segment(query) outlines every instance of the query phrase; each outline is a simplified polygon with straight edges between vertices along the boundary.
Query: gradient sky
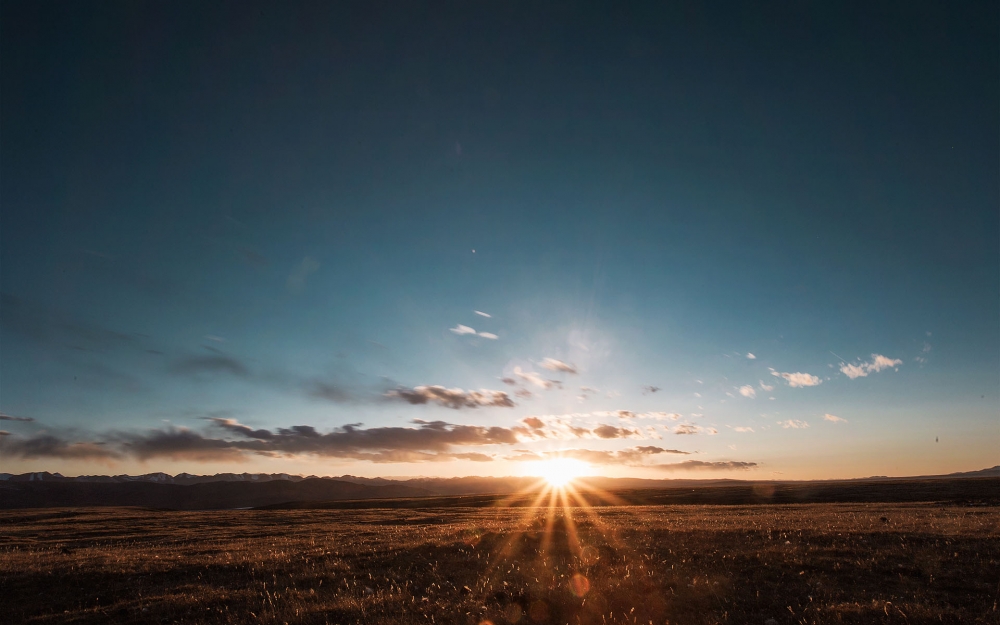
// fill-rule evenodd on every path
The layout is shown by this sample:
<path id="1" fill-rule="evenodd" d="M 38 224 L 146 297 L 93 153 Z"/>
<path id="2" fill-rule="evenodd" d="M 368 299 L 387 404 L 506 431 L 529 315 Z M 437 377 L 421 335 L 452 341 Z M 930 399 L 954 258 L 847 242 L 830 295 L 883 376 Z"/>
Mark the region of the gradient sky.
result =
<path id="1" fill-rule="evenodd" d="M 824 478 L 943 473 L 1000 465 L 1000 42 L 996 3 L 850 3 L 698 4 L 454 3 L 429 8 L 418 3 L 6 2 L 2 4 L 0 292 L 0 470 L 105 473 L 254 471 L 333 475 L 517 475 L 554 453 L 584 459 L 598 475 L 657 477 Z"/>

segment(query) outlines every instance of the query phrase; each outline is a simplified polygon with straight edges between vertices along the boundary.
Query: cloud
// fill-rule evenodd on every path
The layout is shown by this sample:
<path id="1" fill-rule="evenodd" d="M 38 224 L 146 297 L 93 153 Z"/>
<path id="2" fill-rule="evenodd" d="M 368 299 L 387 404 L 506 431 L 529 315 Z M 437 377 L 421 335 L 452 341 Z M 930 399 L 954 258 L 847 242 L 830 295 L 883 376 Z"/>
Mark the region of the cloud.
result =
<path id="1" fill-rule="evenodd" d="M 121 455 L 113 449 L 100 443 L 90 442 L 70 442 L 56 436 L 47 433 L 25 438 L 15 436 L 8 433 L 0 439 L 0 450 L 3 456 L 30 459 L 53 458 L 88 460 L 109 460 L 117 458 Z"/>
<path id="2" fill-rule="evenodd" d="M 478 332 L 478 336 L 488 339 L 492 340 L 496 340 L 499 338 L 498 335 L 488 332 Z"/>
<path id="3" fill-rule="evenodd" d="M 542 367 L 551 371 L 565 372 L 566 373 L 575 374 L 578 372 L 576 366 L 559 360 L 548 357 L 546 357 L 540 365 Z"/>
<path id="4" fill-rule="evenodd" d="M 274 434 L 270 431 L 265 429 L 254 429 L 239 423 L 235 419 L 219 417 L 208 417 L 208 420 L 212 421 L 214 425 L 226 431 L 242 435 L 251 438 L 262 440 L 267 440 L 273 438 Z"/>
<path id="5" fill-rule="evenodd" d="M 718 462 L 689 460 L 678 463 L 651 465 L 662 470 L 748 470 L 758 467 L 758 463 L 754 462 L 728 461 L 716 461 Z"/>
<path id="6" fill-rule="evenodd" d="M 476 310 L 473 310 L 475 314 L 483 317 L 490 318 L 493 316 L 489 314 L 488 313 Z"/>
<path id="7" fill-rule="evenodd" d="M 657 466 L 643 464 L 646 459 L 663 454 L 691 455 L 689 452 L 673 449 L 667 449 L 656 446 L 639 446 L 615 451 L 580 449 L 570 449 L 551 452 L 527 452 L 517 456 L 508 457 L 507 460 L 520 461 L 536 461 L 551 458 L 571 458 L 598 465 Z"/>
<path id="8" fill-rule="evenodd" d="M 744 426 L 740 426 L 736 427 L 733 427 L 734 431 L 742 433 L 753 433 L 754 431 L 752 427 Z"/>
<path id="9" fill-rule="evenodd" d="M 0 412 L 0 421 L 32 422 L 36 420 L 32 417 L 21 417 L 4 414 Z"/>
<path id="10" fill-rule="evenodd" d="M 771 369 L 772 376 L 780 377 L 786 380 L 791 387 L 806 387 L 817 386 L 823 382 L 819 377 L 806 373 L 798 372 L 794 373 L 780 372 Z"/>
<path id="11" fill-rule="evenodd" d="M 644 386 L 643 389 L 644 394 L 653 394 L 661 390 L 661 388 L 656 386 Z"/>
<path id="12" fill-rule="evenodd" d="M 193 356 L 180 359 L 171 367 L 171 371 L 176 374 L 197 375 L 208 373 L 224 373 L 243 378 L 249 377 L 250 373 L 246 366 L 233 357 L 221 355 L 213 355 L 211 356 Z"/>
<path id="13" fill-rule="evenodd" d="M 698 426 L 699 425 L 687 424 L 679 424 L 673 428 L 673 433 L 679 435 L 693 435 L 703 433 L 710 435 L 716 435 L 718 432 L 715 428 Z"/>
<path id="14" fill-rule="evenodd" d="M 739 393 L 743 396 L 749 398 L 756 398 L 756 392 L 752 385 L 745 385 L 739 388 Z"/>
<path id="15" fill-rule="evenodd" d="M 453 447 L 516 444 L 520 435 L 528 435 L 527 428 L 512 428 L 459 425 L 438 421 L 415 421 L 416 427 L 381 427 L 364 429 L 354 425 L 345 425 L 323 434 L 307 424 L 272 430 L 250 428 L 231 419 L 215 418 L 213 424 L 236 438 L 211 437 L 185 428 L 149 431 L 143 434 L 119 434 L 112 436 L 122 453 L 144 460 L 160 457 L 180 458 L 206 461 L 243 459 L 248 454 L 275 456 L 310 455 L 359 459 L 375 462 L 419 462 L 461 459 L 484 461 L 490 457 L 480 453 L 473 457 L 464 452 L 453 452 Z"/>
<path id="16" fill-rule="evenodd" d="M 746 356 L 747 359 L 752 359 L 750 360 L 756 359 L 756 356 L 752 353 L 747 353 Z"/>
<path id="17" fill-rule="evenodd" d="M 540 419 L 536 417 L 526 417 L 521 421 L 533 429 L 541 429 L 545 427 L 545 423 Z"/>
<path id="18" fill-rule="evenodd" d="M 759 383 L 759 388 L 764 391 L 768 392 L 773 391 L 774 387 L 773 385 L 767 385 L 762 381 L 764 380 L 760 380 Z"/>
<path id="19" fill-rule="evenodd" d="M 288 276 L 286 284 L 289 291 L 296 292 L 301 291 L 305 284 L 307 277 L 312 273 L 318 270 L 320 266 L 319 262 L 309 257 L 305 257 L 302 261 L 293 268 Z"/>
<path id="20" fill-rule="evenodd" d="M 678 420 L 682 415 L 678 413 L 656 412 L 643 412 L 639 413 L 627 410 L 618 410 L 616 411 L 600 411 L 589 413 L 583 413 L 583 416 L 606 417 L 616 417 L 620 419 L 639 419 L 662 420 Z"/>
<path id="21" fill-rule="evenodd" d="M 559 384 L 557 381 L 544 379 L 538 373 L 529 371 L 524 371 L 519 367 L 515 367 L 513 371 L 514 376 L 524 381 L 545 389 L 549 389 Z"/>
<path id="22" fill-rule="evenodd" d="M 454 333 L 459 335 L 472 334 L 477 334 L 476 330 L 468 326 L 459 324 L 454 328 L 450 328 L 450 331 Z"/>
<path id="23" fill-rule="evenodd" d="M 592 430 L 594 434 L 599 438 L 604 439 L 631 438 L 643 438 L 643 435 L 637 430 L 633 428 L 627 428 L 617 427 L 610 425 L 601 425 Z"/>
<path id="24" fill-rule="evenodd" d="M 852 380 L 861 377 L 866 377 L 871 373 L 882 371 L 884 369 L 898 367 L 904 363 L 901 359 L 892 359 L 879 354 L 871 354 L 871 361 L 854 364 L 841 363 L 840 371 Z"/>
<path id="25" fill-rule="evenodd" d="M 448 389 L 442 386 L 419 386 L 412 389 L 400 388 L 386 392 L 385 396 L 391 398 L 397 398 L 412 404 L 419 404 L 436 403 L 453 409 L 485 407 L 514 407 L 514 403 L 506 392 L 483 389 L 476 391 L 464 391 L 460 388 Z"/>
<path id="26" fill-rule="evenodd" d="M 779 421 L 776 423 L 780 425 L 786 429 L 804 429 L 809 427 L 809 424 L 807 422 L 799 420 L 790 419 L 783 421 Z"/>
<path id="27" fill-rule="evenodd" d="M 828 413 L 823 415 L 823 419 L 835 423 L 846 423 L 847 420 L 837 416 Z"/>

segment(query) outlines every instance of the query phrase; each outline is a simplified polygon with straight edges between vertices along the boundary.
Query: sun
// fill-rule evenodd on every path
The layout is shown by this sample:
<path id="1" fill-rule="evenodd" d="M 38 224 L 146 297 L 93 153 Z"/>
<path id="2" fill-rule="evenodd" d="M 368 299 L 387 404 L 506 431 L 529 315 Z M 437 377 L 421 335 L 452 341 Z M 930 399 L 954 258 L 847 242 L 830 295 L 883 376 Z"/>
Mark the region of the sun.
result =
<path id="1" fill-rule="evenodd" d="M 582 461 L 570 458 L 556 458 L 538 462 L 534 468 L 537 475 L 545 479 L 548 484 L 555 488 L 563 488 L 576 478 L 589 474 L 589 465 Z"/>

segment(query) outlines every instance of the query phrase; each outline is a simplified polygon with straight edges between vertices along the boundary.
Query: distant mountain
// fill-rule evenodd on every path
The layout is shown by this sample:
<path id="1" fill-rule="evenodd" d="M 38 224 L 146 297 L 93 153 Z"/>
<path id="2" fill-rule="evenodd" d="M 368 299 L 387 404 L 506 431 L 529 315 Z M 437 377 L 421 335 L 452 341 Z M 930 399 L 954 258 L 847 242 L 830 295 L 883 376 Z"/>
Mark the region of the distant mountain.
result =
<path id="1" fill-rule="evenodd" d="M 109 476 L 105 475 L 87 475 L 75 477 L 66 477 L 58 473 L 37 472 L 16 475 L 0 472 L 0 481 L 61 481 L 107 483 L 144 482 L 187 485 L 214 482 L 250 482 L 259 483 L 279 480 L 295 482 L 318 477 L 313 475 L 307 477 L 282 473 L 275 474 L 223 473 L 212 475 L 196 475 L 181 473 L 174 476 L 161 472 L 145 474 L 136 476 L 124 475 Z M 326 478 L 366 485 L 387 485 L 401 482 L 382 478 L 365 478 L 348 475 L 338 477 Z"/>
<path id="2" fill-rule="evenodd" d="M 882 476 L 873 476 L 862 478 L 856 478 L 859 480 L 916 480 L 939 479 L 969 478 L 984 477 L 1000 477 L 1000 465 L 975 471 L 959 472 L 941 475 L 933 475 L 911 476 L 900 477 Z"/>
<path id="3" fill-rule="evenodd" d="M 204 475 L 152 473 L 136 476 L 123 475 L 66 477 L 58 473 L 35 472 L 17 475 L 0 472 L 0 509 L 40 507 L 139 506 L 172 509 L 223 509 L 268 506 L 284 503 L 428 497 L 509 496 L 538 490 L 541 480 L 536 477 L 481 477 L 393 479 L 360 477 L 347 475 L 336 478 L 279 474 L 222 473 L 209 476 Z M 589 490 L 614 492 L 686 489 L 691 492 L 712 487 L 746 487 L 753 482 L 735 480 L 653 479 L 587 477 L 576 480 Z M 1000 465 L 988 469 L 947 475 L 894 478 L 873 477 L 856 480 L 757 482 L 775 484 L 798 484 L 813 490 L 848 482 L 865 483 L 977 479 L 1000 477 Z M 708 496 L 692 494 L 688 498 Z"/>
<path id="4" fill-rule="evenodd" d="M 993 467 L 976 471 L 953 473 L 941 477 L 1000 477 L 1000 465 L 998 465 Z"/>
<path id="5" fill-rule="evenodd" d="M 150 480 L 92 481 L 42 475 L 42 478 L 25 479 L 21 476 L 14 476 L 0 483 L 0 509 L 58 507 L 134 506 L 181 510 L 248 508 L 290 502 L 399 498 L 404 497 L 422 497 L 432 495 L 430 491 L 401 484 L 367 485 L 326 478 L 309 478 L 294 480 L 227 480 L 185 484 L 162 483 Z"/>

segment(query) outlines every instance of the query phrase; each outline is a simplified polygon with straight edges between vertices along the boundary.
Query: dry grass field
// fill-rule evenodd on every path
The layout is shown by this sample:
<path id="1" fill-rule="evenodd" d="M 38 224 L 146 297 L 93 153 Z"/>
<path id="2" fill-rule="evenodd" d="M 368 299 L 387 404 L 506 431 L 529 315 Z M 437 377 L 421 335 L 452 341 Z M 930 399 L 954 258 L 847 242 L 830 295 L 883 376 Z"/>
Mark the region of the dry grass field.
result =
<path id="1" fill-rule="evenodd" d="M 939 504 L 811 504 L 762 506 L 628 506 L 593 508 L 488 508 L 168 512 L 128 508 L 8 511 L 0 513 L 0 612 L 5 623 L 494 623 L 684 623 L 999 623 L 1000 509 L 988 506 L 943 506 Z"/>

